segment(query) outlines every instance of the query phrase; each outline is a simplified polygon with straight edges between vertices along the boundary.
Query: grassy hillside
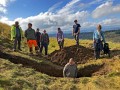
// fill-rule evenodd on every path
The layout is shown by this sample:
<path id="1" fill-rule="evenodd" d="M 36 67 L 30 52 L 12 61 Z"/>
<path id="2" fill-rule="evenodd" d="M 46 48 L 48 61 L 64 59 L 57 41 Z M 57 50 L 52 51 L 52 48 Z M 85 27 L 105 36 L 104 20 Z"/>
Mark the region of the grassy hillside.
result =
<path id="1" fill-rule="evenodd" d="M 120 90 L 120 43 L 116 43 L 109 40 L 109 42 L 111 50 L 111 57 L 109 58 L 106 56 L 102 56 L 102 58 L 98 60 L 94 60 L 93 58 L 85 63 L 86 64 L 78 64 L 78 73 L 81 74 L 81 77 L 75 79 L 69 78 L 57 77 L 60 75 L 61 77 L 63 67 L 59 65 L 57 65 L 53 63 L 46 58 L 41 56 L 28 56 L 28 50 L 27 46 L 23 40 L 22 47 L 23 51 L 21 52 L 14 52 L 10 49 L 12 49 L 12 41 L 11 41 L 6 38 L 0 38 L 0 90 Z M 58 45 L 55 38 L 50 38 L 49 50 L 49 54 L 59 49 Z M 92 40 L 81 40 L 80 43 L 84 47 L 92 49 Z M 72 39 L 65 39 L 65 47 L 67 47 L 71 46 L 75 44 L 75 41 Z M 6 36 L 6 32 L 5 34 L 4 32 L 3 36 Z M 9 25 L 8 28 L 6 31 L 9 30 Z"/>
<path id="2" fill-rule="evenodd" d="M 43 74 L 33 69 L 29 66 L 27 66 L 31 68 L 26 68 L 24 65 L 20 64 L 14 64 L 9 61 L 9 60 L 1 58 L 0 61 L 1 65 L 0 66 L 0 84 L 1 90 L 119 90 L 120 88 L 120 80 L 119 82 L 120 76 L 120 44 L 118 43 L 114 43 L 110 42 L 111 44 L 110 46 L 112 51 L 113 50 L 112 58 L 106 58 L 108 57 L 95 61 L 97 60 L 92 60 L 86 63 L 87 64 L 82 64 L 78 65 L 79 70 L 83 69 L 84 68 L 95 66 L 98 66 L 102 64 L 106 64 L 105 67 L 102 68 L 95 73 L 94 74 L 92 77 L 83 77 L 75 79 L 65 78 L 58 78 L 49 76 L 45 74 Z M 4 52 L 14 55 L 30 59 L 34 61 L 37 61 L 37 63 L 47 63 L 53 65 L 53 64 L 47 61 L 43 58 L 40 59 L 36 57 L 31 57 L 26 54 L 27 53 L 20 52 L 14 53 L 16 52 L 10 52 L 7 47 L 5 50 L 4 48 Z M 50 38 L 51 42 L 49 48 L 49 53 L 53 52 L 53 51 L 58 49 L 57 43 L 55 38 Z M 86 47 L 91 48 L 91 45 L 92 41 L 87 40 L 83 40 L 82 42 L 81 40 L 81 45 L 85 46 Z M 74 40 L 69 39 L 65 39 L 65 46 L 75 45 L 74 44 Z M 109 72 L 108 73 L 104 75 L 105 72 Z M 111 70 L 110 71 L 110 72 L 107 71 Z"/>
<path id="3" fill-rule="evenodd" d="M 10 26 L 6 24 L 0 22 L 0 36 L 5 37 L 10 37 Z"/>

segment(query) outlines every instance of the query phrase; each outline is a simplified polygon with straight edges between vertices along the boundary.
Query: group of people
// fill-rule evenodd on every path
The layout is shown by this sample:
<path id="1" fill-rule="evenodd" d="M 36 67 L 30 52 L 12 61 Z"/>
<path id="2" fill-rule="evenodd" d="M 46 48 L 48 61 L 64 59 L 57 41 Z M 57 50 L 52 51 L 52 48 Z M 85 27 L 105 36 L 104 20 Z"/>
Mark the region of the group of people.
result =
<path id="1" fill-rule="evenodd" d="M 44 30 L 42 34 L 40 32 L 38 27 L 36 31 L 32 28 L 32 23 L 28 23 L 28 29 L 24 31 L 26 32 L 24 34 L 23 32 L 20 26 L 19 27 L 19 23 L 17 20 L 13 26 L 12 24 L 11 31 L 11 40 L 15 41 L 14 42 L 14 47 L 13 51 L 16 51 L 17 44 L 18 46 L 18 50 L 22 51 L 21 48 L 21 41 L 24 37 L 25 36 L 27 40 L 27 45 L 28 43 L 30 55 L 34 54 L 33 53 L 33 49 L 32 48 L 34 45 L 36 53 L 39 54 L 38 50 L 39 51 L 40 51 L 41 54 L 44 46 L 45 50 L 45 55 L 49 54 L 48 53 L 49 37 L 49 36 L 46 32 L 46 30 Z M 75 25 L 73 25 L 73 36 L 74 36 L 76 41 L 76 45 L 79 45 L 79 41 L 80 27 L 81 27 L 80 24 L 77 23 L 77 20 L 73 21 L 75 22 Z M 62 30 L 60 29 L 62 28 L 58 28 L 57 39 L 58 44 L 60 49 L 63 49 L 64 45 L 64 34 Z"/>
<path id="2" fill-rule="evenodd" d="M 32 27 L 32 23 L 28 23 L 28 29 L 24 31 L 26 32 L 24 33 L 19 25 L 19 23 L 17 20 L 13 26 L 12 24 L 11 31 L 11 40 L 15 41 L 14 42 L 14 49 L 12 50 L 16 51 L 17 44 L 18 46 L 18 50 L 22 51 L 21 48 L 21 42 L 22 38 L 26 37 L 28 46 L 29 48 L 30 55 L 33 55 L 33 50 L 32 48 L 34 45 L 35 49 L 35 50 L 37 54 L 41 54 L 43 50 L 43 46 L 45 49 L 45 55 L 48 55 L 48 46 L 50 42 L 49 37 L 49 36 L 46 31 L 45 29 L 43 32 L 44 33 L 40 33 L 39 28 L 37 28 L 36 32 Z M 99 25 L 97 25 L 97 29 L 93 34 L 93 38 L 94 52 L 95 58 L 98 59 L 100 58 L 100 51 L 104 50 L 103 49 L 103 41 L 105 44 L 105 40 L 104 33 L 101 31 L 102 27 L 99 23 Z M 72 57 L 67 64 L 65 66 L 63 70 L 63 73 L 64 77 L 77 77 L 77 67 L 74 60 L 73 59 Z M 73 30 L 72 35 L 74 36 L 76 43 L 76 45 L 79 45 L 79 43 L 80 29 L 81 25 L 77 23 L 79 22 L 76 20 L 74 20 Z M 58 44 L 60 49 L 63 49 L 64 45 L 64 34 L 62 30 L 60 29 L 62 28 L 58 28 L 57 39 Z"/>
<path id="3" fill-rule="evenodd" d="M 100 53 L 103 49 L 103 41 L 105 45 L 106 41 L 105 40 L 104 33 L 101 31 L 102 27 L 99 23 L 99 25 L 97 25 L 97 29 L 93 34 L 93 39 L 94 51 L 95 59 L 99 59 L 100 57 Z M 71 58 L 67 64 L 65 66 L 63 70 L 63 76 L 65 77 L 69 77 L 76 78 L 77 76 L 77 72 L 78 74 L 77 70 L 77 66 L 73 58 Z M 80 25 L 78 24 L 75 25 L 77 26 L 73 26 L 73 31 L 74 37 L 75 35 L 76 44 L 79 45 L 79 36 L 80 30 L 79 32 L 80 28 L 79 30 Z M 76 29 L 77 27 L 78 32 L 76 32 L 78 33 L 74 32 Z"/>
<path id="4" fill-rule="evenodd" d="M 13 51 L 16 51 L 17 44 L 18 46 L 18 50 L 22 51 L 21 48 L 21 41 L 24 37 L 25 36 L 27 40 L 27 42 L 29 49 L 30 55 L 33 55 L 33 47 L 32 49 L 33 45 L 35 48 L 36 54 L 42 53 L 43 47 L 45 48 L 45 55 L 49 54 L 48 53 L 49 38 L 49 36 L 46 32 L 46 30 L 44 30 L 42 34 L 39 32 L 39 28 L 38 27 L 36 31 L 32 28 L 32 24 L 30 23 L 28 23 L 28 29 L 24 31 L 26 32 L 24 34 L 23 32 L 20 26 L 19 27 L 19 22 L 16 21 L 14 25 L 12 25 L 11 30 L 11 40 L 15 41 L 14 42 L 14 47 Z"/>

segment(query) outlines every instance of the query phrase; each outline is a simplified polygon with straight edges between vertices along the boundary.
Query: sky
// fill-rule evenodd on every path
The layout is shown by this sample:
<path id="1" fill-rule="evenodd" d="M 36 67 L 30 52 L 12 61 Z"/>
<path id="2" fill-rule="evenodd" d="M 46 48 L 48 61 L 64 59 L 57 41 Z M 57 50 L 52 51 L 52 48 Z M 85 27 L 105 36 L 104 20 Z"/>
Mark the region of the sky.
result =
<path id="1" fill-rule="evenodd" d="M 120 0 L 0 0 L 0 22 L 12 25 L 16 22 L 14 21 L 19 21 L 20 25 L 24 31 L 25 30 L 27 29 L 27 25 L 29 22 L 33 24 L 33 27 L 36 31 L 36 28 L 40 28 L 41 32 L 42 31 L 45 29 L 46 29 L 48 33 L 52 33 L 56 32 L 58 27 L 59 27 L 65 32 L 71 32 L 74 22 L 74 21 L 76 18 L 81 25 L 81 30 L 85 32 L 87 31 L 91 31 L 91 29 L 95 29 L 97 24 L 101 24 L 104 30 L 105 29 L 110 29 L 119 28 L 120 26 Z"/>

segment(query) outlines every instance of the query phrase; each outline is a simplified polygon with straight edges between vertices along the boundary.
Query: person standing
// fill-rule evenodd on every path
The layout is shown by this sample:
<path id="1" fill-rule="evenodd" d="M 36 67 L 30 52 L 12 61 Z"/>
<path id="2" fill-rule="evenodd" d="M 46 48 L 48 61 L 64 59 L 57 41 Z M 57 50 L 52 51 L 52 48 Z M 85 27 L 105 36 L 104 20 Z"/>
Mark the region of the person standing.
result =
<path id="1" fill-rule="evenodd" d="M 37 28 L 36 33 L 36 39 L 38 47 L 40 48 L 41 38 L 41 33 L 39 32 L 39 28 Z"/>
<path id="2" fill-rule="evenodd" d="M 20 26 L 19 27 L 19 22 L 17 20 L 14 25 L 11 26 L 11 40 L 15 41 L 14 42 L 14 46 L 13 51 L 16 51 L 17 44 L 18 46 L 18 50 L 22 51 L 21 48 L 21 41 L 23 37 L 24 39 L 23 34 L 23 32 Z"/>
<path id="3" fill-rule="evenodd" d="M 77 23 L 79 22 L 76 20 L 74 20 L 75 25 L 73 25 L 73 35 L 76 41 L 76 45 L 79 45 L 79 39 L 80 29 L 81 25 Z"/>
<path id="4" fill-rule="evenodd" d="M 48 50 L 49 40 L 49 36 L 46 32 L 46 30 L 44 30 L 41 36 L 41 45 L 40 52 L 41 54 L 43 50 L 43 46 L 45 49 L 45 55 L 48 55 Z"/>
<path id="5" fill-rule="evenodd" d="M 67 64 L 65 66 L 63 70 L 63 76 L 66 77 L 77 78 L 77 73 L 78 69 L 77 71 L 77 65 L 76 65 L 74 60 L 73 59 L 72 57 Z"/>
<path id="6" fill-rule="evenodd" d="M 97 29 L 98 30 L 94 31 L 93 36 L 94 50 L 95 59 L 99 59 L 100 57 L 100 51 L 104 50 L 103 49 L 103 41 L 105 44 L 105 39 L 104 34 L 101 29 L 102 29 L 102 27 L 99 23 L 99 25 L 97 25 Z"/>
<path id="7" fill-rule="evenodd" d="M 60 29 L 62 28 L 58 28 L 57 39 L 57 40 L 60 50 L 63 49 L 64 43 L 64 35 L 62 30 Z"/>
<path id="8" fill-rule="evenodd" d="M 30 22 L 28 25 L 28 28 L 25 32 L 25 36 L 27 39 L 27 41 L 29 48 L 30 55 L 33 55 L 33 51 L 32 46 L 34 45 L 36 53 L 37 55 L 38 53 L 38 46 L 36 40 L 35 31 L 36 30 L 32 29 L 32 24 Z"/>

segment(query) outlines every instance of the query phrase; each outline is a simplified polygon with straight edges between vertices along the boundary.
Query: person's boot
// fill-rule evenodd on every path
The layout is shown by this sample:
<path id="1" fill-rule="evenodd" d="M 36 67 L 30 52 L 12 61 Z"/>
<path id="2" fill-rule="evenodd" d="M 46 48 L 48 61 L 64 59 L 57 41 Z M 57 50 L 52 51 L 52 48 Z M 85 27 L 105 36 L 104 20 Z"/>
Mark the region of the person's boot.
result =
<path id="1" fill-rule="evenodd" d="M 35 47 L 36 54 L 37 56 L 41 53 L 39 53 L 39 48 L 37 47 Z"/>
<path id="2" fill-rule="evenodd" d="M 20 51 L 22 51 L 22 49 L 17 49 Z"/>
<path id="3" fill-rule="evenodd" d="M 16 49 L 13 49 L 13 52 L 16 52 Z"/>
<path id="4" fill-rule="evenodd" d="M 31 46 L 29 49 L 30 54 L 29 52 L 29 55 L 32 56 L 33 54 Z"/>

